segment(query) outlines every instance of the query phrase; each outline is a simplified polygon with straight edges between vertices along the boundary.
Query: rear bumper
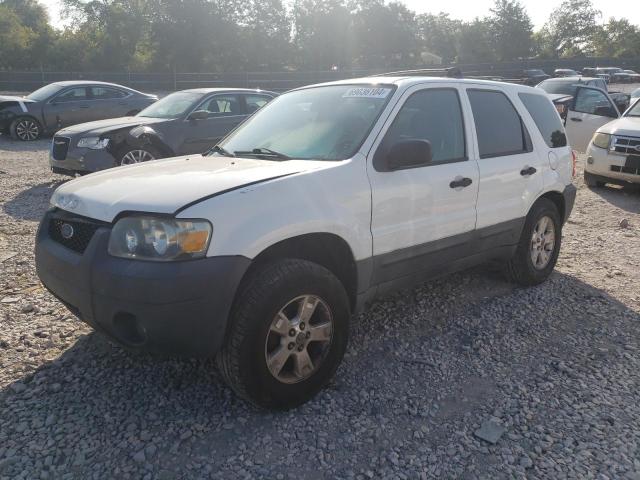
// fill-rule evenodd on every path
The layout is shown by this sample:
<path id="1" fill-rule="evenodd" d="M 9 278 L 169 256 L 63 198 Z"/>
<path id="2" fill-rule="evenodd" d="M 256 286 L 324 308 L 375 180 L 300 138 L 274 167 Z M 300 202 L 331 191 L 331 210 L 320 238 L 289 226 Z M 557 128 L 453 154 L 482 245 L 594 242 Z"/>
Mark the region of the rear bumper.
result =
<path id="1" fill-rule="evenodd" d="M 110 231 L 108 227 L 98 228 L 83 254 L 72 251 L 49 236 L 50 211 L 39 226 L 36 242 L 36 269 L 42 283 L 78 317 L 89 325 L 130 348 L 158 353 L 200 357 L 213 356 L 222 346 L 229 312 L 239 283 L 251 261 L 241 256 L 215 257 L 183 262 L 150 262 L 127 260 L 108 255 L 107 248 Z"/>

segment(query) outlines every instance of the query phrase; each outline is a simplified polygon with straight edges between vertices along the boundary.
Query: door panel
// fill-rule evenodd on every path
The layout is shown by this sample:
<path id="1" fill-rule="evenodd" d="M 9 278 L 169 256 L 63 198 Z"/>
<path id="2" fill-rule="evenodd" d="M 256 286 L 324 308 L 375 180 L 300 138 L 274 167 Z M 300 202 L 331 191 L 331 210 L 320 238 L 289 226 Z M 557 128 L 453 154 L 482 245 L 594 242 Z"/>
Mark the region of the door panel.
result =
<path id="1" fill-rule="evenodd" d="M 203 110 L 209 112 L 208 118 L 197 120 L 186 120 L 185 139 L 180 152 L 181 154 L 202 153 L 213 146 L 229 132 L 247 118 L 246 111 L 243 103 L 238 95 L 218 95 L 205 99 L 194 111 Z"/>
<path id="2" fill-rule="evenodd" d="M 619 117 L 619 113 L 614 103 L 608 95 L 603 91 L 597 88 L 581 86 L 577 88 L 576 94 L 570 107 L 567 114 L 566 125 L 567 137 L 572 148 L 580 152 L 586 152 L 588 145 L 596 130 L 607 123 Z"/>
<path id="3" fill-rule="evenodd" d="M 86 122 L 85 118 L 88 116 L 88 111 L 90 108 L 89 95 L 86 87 L 74 87 L 65 90 L 55 96 L 52 100 L 45 104 L 44 111 L 47 127 L 53 131 L 69 126 Z"/>
<path id="4" fill-rule="evenodd" d="M 477 207 L 477 229 L 499 225 L 510 225 L 510 221 L 525 217 L 531 205 L 543 189 L 543 170 L 549 161 L 534 152 L 528 131 L 520 113 L 515 105 L 517 101 L 508 97 L 506 93 L 498 90 L 468 88 L 467 94 L 473 117 L 478 145 L 478 162 L 480 177 Z"/>
<path id="5" fill-rule="evenodd" d="M 372 216 L 373 254 L 376 259 L 375 268 L 384 272 L 374 271 L 374 279 L 384 281 L 418 272 L 425 267 L 418 259 L 441 246 L 445 248 L 463 249 L 466 241 L 463 235 L 475 229 L 478 174 L 477 161 L 467 159 L 468 131 L 465 126 L 457 87 L 444 84 L 443 88 L 425 88 L 419 86 L 409 90 L 394 110 L 383 129 L 384 138 L 374 145 L 367 167 L 372 189 Z M 427 166 L 395 171 L 381 171 L 375 167 L 395 143 L 407 139 L 427 140 L 432 144 L 433 162 Z M 468 179 L 466 187 L 451 185 L 455 180 Z M 432 243 L 443 239 L 448 239 L 440 243 Z"/>

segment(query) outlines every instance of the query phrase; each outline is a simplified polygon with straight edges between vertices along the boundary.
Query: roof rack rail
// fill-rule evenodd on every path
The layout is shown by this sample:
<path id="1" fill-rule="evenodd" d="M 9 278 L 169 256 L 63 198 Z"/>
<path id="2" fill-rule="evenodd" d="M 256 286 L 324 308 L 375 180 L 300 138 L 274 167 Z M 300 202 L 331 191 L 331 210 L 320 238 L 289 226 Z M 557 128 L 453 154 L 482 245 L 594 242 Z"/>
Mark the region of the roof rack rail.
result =
<path id="1" fill-rule="evenodd" d="M 463 78 L 462 70 L 458 67 L 447 67 L 449 68 L 431 69 L 423 69 L 405 70 L 392 72 L 388 72 L 377 75 L 379 76 L 427 76 L 440 77 L 459 78 Z"/>

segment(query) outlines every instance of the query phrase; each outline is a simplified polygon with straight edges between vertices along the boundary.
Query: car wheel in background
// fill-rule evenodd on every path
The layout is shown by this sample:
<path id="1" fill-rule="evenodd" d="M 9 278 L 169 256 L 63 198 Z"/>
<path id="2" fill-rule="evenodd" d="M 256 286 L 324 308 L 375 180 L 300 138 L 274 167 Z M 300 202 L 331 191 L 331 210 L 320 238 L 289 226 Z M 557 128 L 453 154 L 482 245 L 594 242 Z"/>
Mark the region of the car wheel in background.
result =
<path id="1" fill-rule="evenodd" d="M 537 285 L 545 281 L 555 268 L 561 245 L 562 223 L 558 209 L 553 202 L 545 198 L 540 198 L 535 202 L 526 218 L 524 227 L 514 256 L 507 264 L 507 275 L 510 280 L 525 286 Z"/>
<path id="2" fill-rule="evenodd" d="M 146 147 L 144 148 L 133 148 L 123 151 L 119 157 L 118 161 L 118 165 L 129 165 L 154 160 L 162 156 L 154 149 L 150 147 Z"/>
<path id="3" fill-rule="evenodd" d="M 40 137 L 42 133 L 42 129 L 38 121 L 30 117 L 19 117 L 13 121 L 10 127 L 10 133 L 13 139 L 24 141 L 33 141 Z"/>
<path id="4" fill-rule="evenodd" d="M 297 406 L 309 400 L 328 383 L 335 373 L 344 355 L 348 340 L 350 309 L 347 295 L 341 282 L 329 271 L 320 265 L 303 260 L 286 259 L 257 268 L 245 283 L 233 307 L 224 346 L 217 356 L 218 367 L 228 385 L 240 396 L 254 404 L 264 408 L 287 409 Z"/>
<path id="5" fill-rule="evenodd" d="M 595 179 L 594 176 L 589 173 L 585 171 L 584 174 L 584 182 L 588 187 L 595 188 L 593 187 L 601 188 L 605 186 L 605 182 L 601 181 Z"/>

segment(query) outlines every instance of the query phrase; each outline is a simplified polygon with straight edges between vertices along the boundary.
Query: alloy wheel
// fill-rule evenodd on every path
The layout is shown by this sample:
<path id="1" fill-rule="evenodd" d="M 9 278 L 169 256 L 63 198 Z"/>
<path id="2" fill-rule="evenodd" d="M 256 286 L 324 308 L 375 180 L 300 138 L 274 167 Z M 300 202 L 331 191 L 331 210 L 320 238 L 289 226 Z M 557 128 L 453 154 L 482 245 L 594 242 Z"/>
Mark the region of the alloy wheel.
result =
<path id="1" fill-rule="evenodd" d="M 543 216 L 538 221 L 535 226 L 534 230 L 532 234 L 530 254 L 533 265 L 537 270 L 542 270 L 548 265 L 553 255 L 556 243 L 556 239 L 555 226 L 553 220 L 548 216 Z"/>
<path id="2" fill-rule="evenodd" d="M 20 140 L 25 141 L 31 141 L 37 139 L 39 135 L 40 131 L 38 124 L 34 121 L 29 119 L 22 119 L 16 124 L 15 131 L 16 135 Z"/>
<path id="3" fill-rule="evenodd" d="M 156 159 L 151 153 L 145 150 L 131 150 L 123 156 L 121 161 L 121 165 L 127 165 L 154 160 Z"/>
<path id="4" fill-rule="evenodd" d="M 308 378 L 318 370 L 328 353 L 332 338 L 333 330 L 333 321 L 331 312 L 327 304 L 320 297 L 313 295 L 303 295 L 288 302 L 277 314 L 270 325 L 265 344 L 265 358 L 267 366 L 272 376 L 282 383 L 291 384 L 300 382 Z"/>

